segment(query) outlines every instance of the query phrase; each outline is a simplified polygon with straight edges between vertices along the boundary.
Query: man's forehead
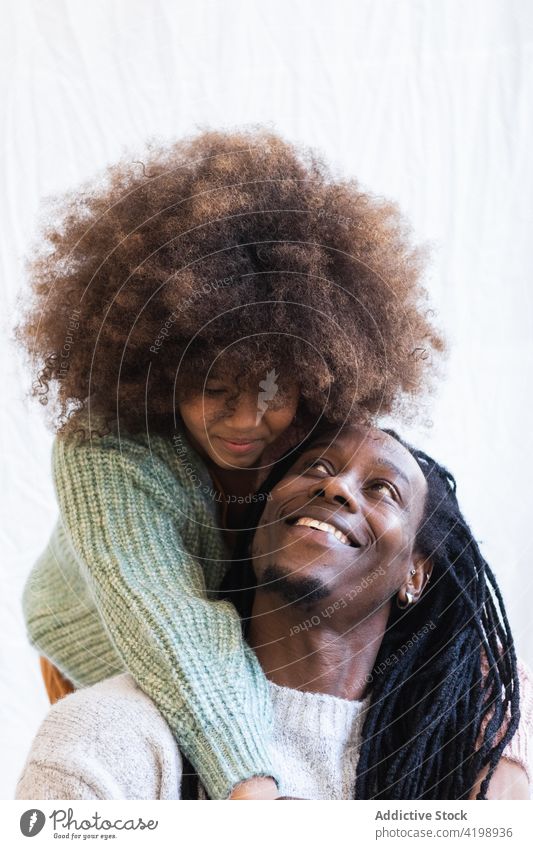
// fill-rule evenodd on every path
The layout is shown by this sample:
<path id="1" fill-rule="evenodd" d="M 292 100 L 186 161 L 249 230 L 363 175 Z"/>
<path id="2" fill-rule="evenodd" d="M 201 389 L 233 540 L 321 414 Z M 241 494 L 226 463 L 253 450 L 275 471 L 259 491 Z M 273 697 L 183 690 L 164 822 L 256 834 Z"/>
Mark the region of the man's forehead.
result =
<path id="1" fill-rule="evenodd" d="M 416 482 L 425 489 L 426 485 L 425 477 L 418 463 L 408 450 L 396 439 L 378 428 L 356 425 L 352 425 L 336 430 L 331 430 L 323 434 L 309 445 L 310 449 L 316 447 L 323 451 L 329 447 L 343 452 L 348 462 L 355 462 L 364 456 L 371 455 L 374 461 L 378 459 L 389 462 L 397 467 L 414 483 Z"/>

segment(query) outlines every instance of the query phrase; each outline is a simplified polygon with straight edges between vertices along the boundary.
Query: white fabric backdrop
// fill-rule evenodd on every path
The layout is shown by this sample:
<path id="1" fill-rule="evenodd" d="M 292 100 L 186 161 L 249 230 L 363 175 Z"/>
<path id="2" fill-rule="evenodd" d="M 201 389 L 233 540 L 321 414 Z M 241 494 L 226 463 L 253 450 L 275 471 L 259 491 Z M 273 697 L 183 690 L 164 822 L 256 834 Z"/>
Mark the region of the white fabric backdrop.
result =
<path id="1" fill-rule="evenodd" d="M 533 170 L 530 153 L 533 134 L 533 7 L 525 0 L 302 0 L 148 1 L 142 0 L 16 0 L 3 6 L 0 52 L 2 96 L 1 130 L 2 218 L 0 257 L 5 330 L 13 325 L 15 299 L 23 281 L 22 263 L 35 231 L 39 198 L 70 188 L 120 156 L 125 147 L 135 152 L 149 136 L 170 140 L 204 125 L 229 128 L 252 122 L 267 122 L 287 137 L 316 146 L 344 173 L 358 177 L 366 188 L 400 201 L 421 240 L 431 239 L 435 254 L 427 284 L 453 346 L 446 380 L 429 410 L 435 426 L 408 433 L 455 472 L 463 506 L 501 583 L 522 658 L 533 664 L 533 632 L 531 624 L 533 468 L 530 386 L 532 360 L 531 261 Z M 51 435 L 44 428 L 38 407 L 23 401 L 27 380 L 13 347 L 6 342 L 3 371 L 7 379 L 1 408 L 5 518 L 2 529 L 1 704 L 2 798 L 10 798 L 34 733 L 48 707 L 35 654 L 27 644 L 19 605 L 23 584 L 52 527 L 57 512 L 50 476 Z"/>

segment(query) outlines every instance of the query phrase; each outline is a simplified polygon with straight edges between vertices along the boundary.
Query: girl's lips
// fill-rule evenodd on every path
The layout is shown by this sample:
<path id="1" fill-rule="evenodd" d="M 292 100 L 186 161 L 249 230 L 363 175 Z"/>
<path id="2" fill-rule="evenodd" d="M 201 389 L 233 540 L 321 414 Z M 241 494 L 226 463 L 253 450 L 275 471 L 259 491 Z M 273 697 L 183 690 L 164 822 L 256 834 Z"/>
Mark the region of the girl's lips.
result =
<path id="1" fill-rule="evenodd" d="M 221 437 L 217 437 L 221 442 L 227 451 L 236 454 L 245 454 L 259 447 L 263 442 L 263 440 L 253 440 L 246 442 L 234 442 Z"/>

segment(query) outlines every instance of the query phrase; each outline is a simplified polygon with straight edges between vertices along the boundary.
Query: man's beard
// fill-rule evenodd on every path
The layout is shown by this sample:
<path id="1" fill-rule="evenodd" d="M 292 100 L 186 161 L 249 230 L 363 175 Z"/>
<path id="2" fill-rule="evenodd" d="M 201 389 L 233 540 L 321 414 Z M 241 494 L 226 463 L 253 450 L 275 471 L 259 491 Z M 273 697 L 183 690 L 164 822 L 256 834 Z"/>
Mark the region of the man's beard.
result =
<path id="1" fill-rule="evenodd" d="M 326 584 L 318 578 L 302 577 L 289 572 L 285 569 L 274 564 L 268 566 L 263 573 L 255 591 L 271 592 L 280 596 L 287 604 L 306 607 L 330 596 L 330 590 Z"/>

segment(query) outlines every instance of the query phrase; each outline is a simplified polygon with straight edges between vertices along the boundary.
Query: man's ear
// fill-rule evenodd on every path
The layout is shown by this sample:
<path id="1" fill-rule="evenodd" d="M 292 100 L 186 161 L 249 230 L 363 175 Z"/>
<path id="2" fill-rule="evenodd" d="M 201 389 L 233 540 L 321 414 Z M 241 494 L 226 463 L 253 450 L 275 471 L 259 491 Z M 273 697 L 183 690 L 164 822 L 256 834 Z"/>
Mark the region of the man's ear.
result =
<path id="1" fill-rule="evenodd" d="M 427 584 L 431 577 L 433 569 L 433 564 L 432 560 L 421 555 L 414 554 L 413 557 L 408 581 L 407 585 L 407 589 L 412 593 L 414 602 L 418 601 Z"/>

